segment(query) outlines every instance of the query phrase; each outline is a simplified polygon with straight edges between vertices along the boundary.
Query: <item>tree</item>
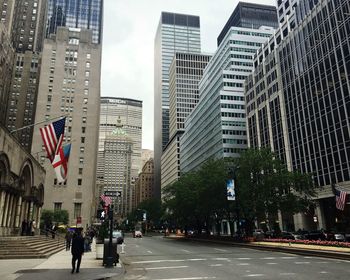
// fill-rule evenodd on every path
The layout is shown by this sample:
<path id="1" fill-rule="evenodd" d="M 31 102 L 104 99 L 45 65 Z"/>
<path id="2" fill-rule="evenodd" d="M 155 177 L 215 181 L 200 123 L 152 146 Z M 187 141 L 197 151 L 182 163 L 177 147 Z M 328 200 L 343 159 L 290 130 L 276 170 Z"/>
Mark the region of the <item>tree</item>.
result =
<path id="1" fill-rule="evenodd" d="M 69 214 L 67 210 L 58 210 L 52 211 L 54 210 L 43 209 L 41 214 L 41 218 L 42 224 L 48 225 L 54 223 L 52 222 L 64 224 L 68 224 L 69 220 Z"/>
<path id="2" fill-rule="evenodd" d="M 292 172 L 288 171 L 285 165 L 268 149 L 249 149 L 236 160 L 235 168 L 236 188 L 239 209 L 242 214 L 242 218 L 246 219 L 246 229 L 250 232 L 256 219 L 259 222 L 272 221 L 276 220 L 278 210 L 291 215 L 306 210 L 311 203 L 311 199 L 315 192 L 315 188 L 310 174 L 302 174 L 297 171 Z"/>

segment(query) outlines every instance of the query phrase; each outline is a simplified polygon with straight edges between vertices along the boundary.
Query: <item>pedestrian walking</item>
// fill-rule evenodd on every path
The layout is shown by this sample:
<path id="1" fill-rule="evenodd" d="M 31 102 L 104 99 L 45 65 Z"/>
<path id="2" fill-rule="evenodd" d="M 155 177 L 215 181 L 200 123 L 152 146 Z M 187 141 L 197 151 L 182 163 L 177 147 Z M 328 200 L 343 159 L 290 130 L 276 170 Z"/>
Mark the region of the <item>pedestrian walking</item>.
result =
<path id="1" fill-rule="evenodd" d="M 31 225 L 31 236 L 34 236 L 35 232 L 36 224 L 35 220 L 32 220 Z"/>
<path id="2" fill-rule="evenodd" d="M 79 272 L 81 261 L 82 256 L 84 253 L 84 240 L 82 236 L 81 235 L 81 231 L 77 229 L 73 236 L 72 243 L 71 254 L 72 252 L 72 269 L 71 273 L 74 273 L 76 270 L 76 273 L 80 273 Z M 77 261 L 77 265 L 76 267 L 76 263 Z"/>
<path id="3" fill-rule="evenodd" d="M 56 232 L 58 228 L 57 224 L 54 224 L 52 227 L 52 239 L 55 239 Z"/>
<path id="4" fill-rule="evenodd" d="M 31 235 L 32 221 L 29 222 L 28 220 L 28 224 L 26 230 L 26 235 L 29 236 Z"/>
<path id="5" fill-rule="evenodd" d="M 69 251 L 71 246 L 72 236 L 71 232 L 68 230 L 65 236 L 66 246 L 66 251 Z"/>
<path id="6" fill-rule="evenodd" d="M 28 223 L 25 218 L 22 222 L 21 227 L 21 234 L 22 236 L 26 235 L 28 224 Z"/>

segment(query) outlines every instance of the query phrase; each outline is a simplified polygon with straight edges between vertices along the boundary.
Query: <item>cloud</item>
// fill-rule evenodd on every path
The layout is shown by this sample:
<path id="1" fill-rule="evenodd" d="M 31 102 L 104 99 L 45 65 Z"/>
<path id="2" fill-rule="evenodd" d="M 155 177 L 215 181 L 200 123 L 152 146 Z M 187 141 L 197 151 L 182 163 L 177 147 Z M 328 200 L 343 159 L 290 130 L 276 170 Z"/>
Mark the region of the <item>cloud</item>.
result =
<path id="1" fill-rule="evenodd" d="M 143 101 L 143 132 L 142 147 L 146 149 L 153 149 L 153 91 L 154 81 L 153 77 L 154 49 L 154 40 L 161 13 L 163 11 L 197 15 L 200 16 L 201 30 L 202 52 L 213 53 L 216 48 L 216 38 L 239 1 L 225 0 L 112 0 L 104 0 L 103 48 L 101 85 L 101 95 L 105 96 L 131 98 Z M 257 2 L 266 4 L 275 5 L 275 0 L 265 0 L 255 1 L 245 0 L 245 2 Z"/>

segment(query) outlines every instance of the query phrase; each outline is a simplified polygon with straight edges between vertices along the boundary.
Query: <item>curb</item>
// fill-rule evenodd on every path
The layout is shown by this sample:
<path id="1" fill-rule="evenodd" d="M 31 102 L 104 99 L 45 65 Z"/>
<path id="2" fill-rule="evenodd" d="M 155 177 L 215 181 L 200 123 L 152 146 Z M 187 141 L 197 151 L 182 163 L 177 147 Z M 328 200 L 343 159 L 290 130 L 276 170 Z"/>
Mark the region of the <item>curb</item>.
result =
<path id="1" fill-rule="evenodd" d="M 179 240 L 190 241 L 205 243 L 211 243 L 231 245 L 236 247 L 240 247 L 258 250 L 269 251 L 274 251 L 287 253 L 291 253 L 300 255 L 311 256 L 344 260 L 350 260 L 350 253 L 345 253 L 332 251 L 314 250 L 309 249 L 291 248 L 279 246 L 256 245 L 252 244 L 247 244 L 227 241 L 215 240 L 206 239 L 190 238 L 185 238 L 169 237 L 169 236 L 164 238 L 166 238 Z"/>

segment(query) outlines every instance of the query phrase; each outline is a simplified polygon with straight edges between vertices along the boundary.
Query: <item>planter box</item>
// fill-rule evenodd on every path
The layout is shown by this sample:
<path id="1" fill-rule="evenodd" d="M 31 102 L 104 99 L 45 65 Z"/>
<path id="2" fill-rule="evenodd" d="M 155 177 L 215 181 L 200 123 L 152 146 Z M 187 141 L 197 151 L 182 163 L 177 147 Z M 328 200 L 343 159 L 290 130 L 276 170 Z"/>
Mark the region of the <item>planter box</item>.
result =
<path id="1" fill-rule="evenodd" d="M 104 248 L 104 244 L 100 243 L 102 244 L 96 243 L 95 247 L 96 249 L 96 259 L 103 259 Z"/>

